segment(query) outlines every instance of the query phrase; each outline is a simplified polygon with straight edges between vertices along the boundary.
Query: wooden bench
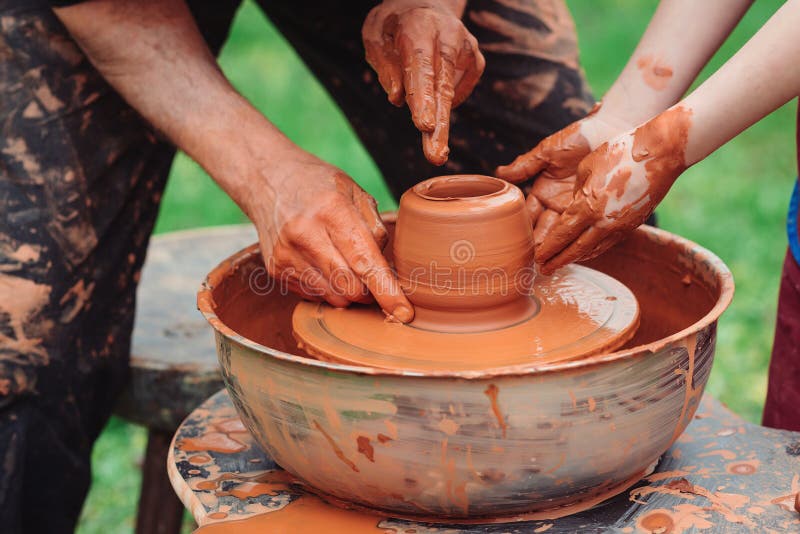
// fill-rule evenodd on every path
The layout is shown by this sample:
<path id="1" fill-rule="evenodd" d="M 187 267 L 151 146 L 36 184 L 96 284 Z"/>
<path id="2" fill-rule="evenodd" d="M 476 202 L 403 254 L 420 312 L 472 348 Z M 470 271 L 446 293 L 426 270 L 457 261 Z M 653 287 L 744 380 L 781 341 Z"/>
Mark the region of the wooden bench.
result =
<path id="1" fill-rule="evenodd" d="M 212 332 L 206 321 L 196 309 L 195 293 L 208 272 L 228 255 L 258 240 L 254 228 L 249 225 L 195 229 L 156 236 L 152 239 L 138 289 L 136 314 L 131 353 L 131 380 L 115 412 L 130 422 L 142 425 L 148 429 L 148 441 L 142 471 L 142 481 L 137 518 L 136 532 L 142 534 L 174 534 L 180 532 L 183 507 L 172 491 L 164 467 L 172 435 L 187 415 L 223 385 L 219 371 Z"/>

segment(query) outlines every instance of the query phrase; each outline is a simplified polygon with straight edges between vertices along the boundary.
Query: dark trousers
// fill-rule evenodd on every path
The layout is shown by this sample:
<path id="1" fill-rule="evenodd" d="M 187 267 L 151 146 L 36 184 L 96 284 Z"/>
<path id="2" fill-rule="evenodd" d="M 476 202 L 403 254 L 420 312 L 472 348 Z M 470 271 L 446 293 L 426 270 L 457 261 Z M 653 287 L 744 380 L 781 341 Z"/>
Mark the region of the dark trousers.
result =
<path id="1" fill-rule="evenodd" d="M 109 87 L 87 60 L 45 3 L 35 0 L 0 0 L 0 345 L 0 525 L 4 533 L 72 531 L 90 484 L 90 451 L 128 377 L 129 351 L 137 281 L 175 149 L 163 140 Z M 408 111 L 391 106 L 364 58 L 359 29 L 374 1 L 318 2 L 262 2 L 268 15 L 335 99 L 374 158 L 395 195 L 428 176 L 450 172 L 485 173 L 535 145 L 542 138 L 586 114 L 593 101 L 577 67 L 577 42 L 573 33 L 556 35 L 553 29 L 571 26 L 565 5 L 560 4 L 556 25 L 532 1 L 470 1 L 464 21 L 482 44 L 487 61 L 486 73 L 470 99 L 453 113 L 450 160 L 445 169 L 433 167 L 422 156 L 419 133 L 413 128 Z M 202 32 L 215 54 L 224 42 L 239 1 L 189 1 Z"/>

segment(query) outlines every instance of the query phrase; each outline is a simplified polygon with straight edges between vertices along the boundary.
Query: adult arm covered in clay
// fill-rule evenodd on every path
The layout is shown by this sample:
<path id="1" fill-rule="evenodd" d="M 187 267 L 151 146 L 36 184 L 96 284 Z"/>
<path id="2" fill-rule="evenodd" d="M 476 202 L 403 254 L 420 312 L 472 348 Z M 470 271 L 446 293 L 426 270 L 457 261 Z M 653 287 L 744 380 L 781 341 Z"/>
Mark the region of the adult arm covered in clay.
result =
<path id="1" fill-rule="evenodd" d="M 388 235 L 377 213 L 375 201 L 341 170 L 309 154 L 290 141 L 232 87 L 221 72 L 201 36 L 184 0 L 100 0 L 54 10 L 100 73 L 146 119 L 194 159 L 218 182 L 255 224 L 267 268 L 271 275 L 307 297 L 324 299 L 334 306 L 347 306 L 350 302 L 365 301 L 371 293 L 386 313 L 403 322 L 413 319 L 413 310 L 381 252 Z"/>
<path id="2" fill-rule="evenodd" d="M 605 251 L 645 220 L 685 169 L 704 158 L 746 128 L 800 93 L 800 69 L 793 68 L 800 53 L 800 42 L 796 35 L 800 22 L 800 0 L 788 0 L 747 44 L 705 82 L 680 102 L 638 127 L 627 131 L 603 144 L 581 161 L 578 167 L 575 198 L 545 236 L 536 253 L 536 259 L 546 274 L 570 262 L 591 258 Z"/>
<path id="3" fill-rule="evenodd" d="M 462 103 L 470 94 L 483 73 L 485 61 L 475 38 L 461 22 L 467 0 L 443 0 L 434 2 L 423 0 L 384 0 L 381 4 L 372 9 L 365 20 L 362 31 L 367 60 L 377 73 L 381 84 L 393 104 L 400 107 L 405 101 L 411 112 L 413 122 L 422 134 L 422 143 L 425 156 L 432 164 L 441 165 L 447 161 L 449 152 L 448 141 L 451 109 Z"/>
<path id="4" fill-rule="evenodd" d="M 518 157 L 510 164 L 496 169 L 497 176 L 516 184 L 536 176 L 527 201 L 533 223 L 535 247 L 539 248 L 544 237 L 573 199 L 578 164 L 593 150 L 609 139 L 651 118 L 677 102 L 683 95 L 702 68 L 743 16 L 753 0 L 662 0 L 637 47 L 618 78 L 597 106 L 588 116 L 545 139 L 529 152 Z"/>

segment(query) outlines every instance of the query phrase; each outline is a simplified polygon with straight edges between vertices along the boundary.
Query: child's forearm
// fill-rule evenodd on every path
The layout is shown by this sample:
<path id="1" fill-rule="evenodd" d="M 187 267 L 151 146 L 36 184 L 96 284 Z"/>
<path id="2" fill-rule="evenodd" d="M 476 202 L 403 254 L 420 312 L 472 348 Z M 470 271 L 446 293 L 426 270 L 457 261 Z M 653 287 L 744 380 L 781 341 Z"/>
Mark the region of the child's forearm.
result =
<path id="1" fill-rule="evenodd" d="M 686 152 L 686 164 L 691 165 L 701 160 L 739 133 L 800 93 L 800 69 L 797 64 L 800 53 L 800 40 L 797 35 L 800 30 L 800 0 L 788 0 L 748 42 L 735 55 L 704 83 L 684 99 L 681 104 L 692 111 L 692 122 Z"/>
<path id="2" fill-rule="evenodd" d="M 629 61 L 616 81 L 603 98 L 601 113 L 605 111 L 632 124 L 639 124 L 675 104 L 683 95 L 703 67 L 736 25 L 753 0 L 662 0 Z"/>

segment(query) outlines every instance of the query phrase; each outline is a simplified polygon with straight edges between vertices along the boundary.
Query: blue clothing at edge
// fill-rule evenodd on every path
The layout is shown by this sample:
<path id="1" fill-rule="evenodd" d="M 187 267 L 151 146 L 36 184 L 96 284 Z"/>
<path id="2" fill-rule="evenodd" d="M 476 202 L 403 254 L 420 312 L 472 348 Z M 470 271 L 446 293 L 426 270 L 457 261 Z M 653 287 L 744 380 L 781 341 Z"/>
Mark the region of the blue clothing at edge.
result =
<path id="1" fill-rule="evenodd" d="M 796 262 L 800 263 L 800 232 L 798 228 L 798 212 L 800 208 L 800 179 L 795 184 L 794 190 L 792 194 L 787 219 L 787 227 L 789 247 Z"/>

